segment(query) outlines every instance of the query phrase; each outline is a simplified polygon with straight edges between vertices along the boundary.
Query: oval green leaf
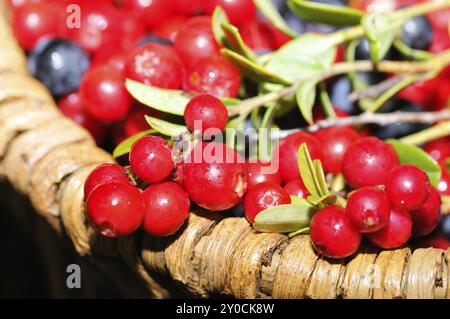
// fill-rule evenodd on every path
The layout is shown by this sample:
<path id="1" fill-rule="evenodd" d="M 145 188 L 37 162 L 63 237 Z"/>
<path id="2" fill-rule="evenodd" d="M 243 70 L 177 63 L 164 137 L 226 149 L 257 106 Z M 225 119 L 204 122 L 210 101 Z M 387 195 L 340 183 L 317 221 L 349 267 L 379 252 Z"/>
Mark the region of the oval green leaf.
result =
<path id="1" fill-rule="evenodd" d="M 261 13 L 279 30 L 287 35 L 295 38 L 298 34 L 294 31 L 290 29 L 286 22 L 275 7 L 270 0 L 253 0 L 253 1 Z"/>
<path id="2" fill-rule="evenodd" d="M 316 94 L 316 87 L 317 83 L 316 80 L 304 80 L 299 86 L 296 93 L 296 97 L 297 103 L 301 113 L 304 118 L 309 124 L 313 124 L 313 107 L 315 102 Z"/>
<path id="3" fill-rule="evenodd" d="M 226 43 L 231 43 L 230 48 L 248 59 L 256 63 L 257 57 L 255 53 L 246 45 L 241 36 L 239 32 L 238 28 L 229 23 L 222 23 L 221 26 L 224 33 L 227 39 Z"/>
<path id="4" fill-rule="evenodd" d="M 269 208 L 261 212 L 257 215 L 253 224 L 253 228 L 257 231 L 262 232 L 289 233 L 294 232 L 309 225 L 312 217 L 316 210 L 313 206 L 307 206 L 291 204 L 281 205 Z"/>
<path id="5" fill-rule="evenodd" d="M 118 145 L 117 145 L 112 154 L 114 158 L 117 158 L 124 155 L 129 153 L 130 150 L 132 145 L 138 140 L 143 137 L 149 135 L 156 133 L 156 130 L 152 129 L 144 131 L 143 131 L 128 138 L 123 141 Z"/>
<path id="6" fill-rule="evenodd" d="M 148 116 L 146 114 L 145 118 L 148 124 L 154 129 L 161 134 L 167 136 L 175 137 L 183 134 L 187 132 L 188 132 L 188 130 L 186 126 L 176 124 L 159 119 L 154 117 Z"/>
<path id="7" fill-rule="evenodd" d="M 225 12 L 220 6 L 216 6 L 211 18 L 212 24 L 212 28 L 213 34 L 216 40 L 221 46 L 226 47 L 230 47 L 231 45 L 228 41 L 227 37 L 225 33 L 222 28 L 222 24 L 225 23 L 229 23 L 228 17 L 227 16 Z"/>

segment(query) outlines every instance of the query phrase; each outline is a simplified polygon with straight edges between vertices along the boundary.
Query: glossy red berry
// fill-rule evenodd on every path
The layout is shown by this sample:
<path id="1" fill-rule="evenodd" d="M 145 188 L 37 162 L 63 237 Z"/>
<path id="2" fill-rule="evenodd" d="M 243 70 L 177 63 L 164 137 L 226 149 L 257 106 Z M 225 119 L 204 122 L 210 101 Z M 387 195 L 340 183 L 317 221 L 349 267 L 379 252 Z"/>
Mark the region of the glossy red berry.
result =
<path id="1" fill-rule="evenodd" d="M 189 215 L 190 201 L 187 193 L 177 184 L 173 182 L 164 182 L 152 185 L 145 189 L 143 195 L 146 206 L 146 211 L 142 228 L 149 234 L 154 236 L 163 237 L 174 234 L 181 226 Z"/>
<path id="2" fill-rule="evenodd" d="M 174 49 L 171 47 L 154 43 L 149 43 L 132 50 L 129 56 L 126 65 L 126 77 L 146 84 L 169 89 L 180 89 L 184 71 L 183 66 Z"/>
<path id="3" fill-rule="evenodd" d="M 412 231 L 412 235 L 416 237 L 420 236 L 424 236 L 429 234 L 435 229 L 439 222 L 440 218 L 441 197 L 437 190 L 431 187 L 429 195 L 427 199 L 421 207 L 415 210 L 410 211 L 411 216 L 413 221 Z"/>
<path id="4" fill-rule="evenodd" d="M 161 115 L 155 110 L 144 106 L 142 107 L 137 107 L 132 110 L 127 116 L 123 124 L 123 130 L 126 137 L 130 137 L 137 134 L 141 132 L 149 129 L 149 125 L 145 118 L 146 115 L 156 117 Z"/>
<path id="5" fill-rule="evenodd" d="M 83 105 L 88 112 L 98 120 L 114 122 L 120 120 L 125 117 L 130 110 L 132 105 L 131 97 L 129 96 L 124 83 L 126 81 L 119 70 L 107 67 L 93 68 L 85 74 L 81 82 L 79 91 Z"/>
<path id="6" fill-rule="evenodd" d="M 200 142 L 194 149 L 183 165 L 183 174 L 184 188 L 188 193 L 190 198 L 198 205 L 212 211 L 222 211 L 233 207 L 241 201 L 247 188 L 247 184 L 245 160 L 232 149 L 223 144 L 214 142 L 208 143 Z"/>
<path id="7" fill-rule="evenodd" d="M 349 147 L 354 143 L 360 138 L 359 134 L 352 128 L 346 127 L 337 127 L 335 128 L 331 128 L 324 131 L 323 134 L 319 134 L 318 137 L 321 141 L 324 152 L 325 158 L 324 166 L 325 166 L 327 171 L 336 174 L 340 173 L 342 169 L 342 164 L 344 156 Z"/>
<path id="8" fill-rule="evenodd" d="M 291 195 L 301 198 L 306 198 L 310 195 L 306 187 L 301 179 L 294 179 L 284 184 L 284 189 Z"/>
<path id="9" fill-rule="evenodd" d="M 346 212 L 350 220 L 357 230 L 363 233 L 369 233 L 377 231 L 383 228 L 388 223 L 391 206 L 388 197 L 384 191 L 371 187 L 364 187 L 359 189 L 351 194 L 348 200 L 346 208 Z"/>
<path id="10" fill-rule="evenodd" d="M 428 196 L 431 186 L 427 175 L 417 167 L 413 165 L 399 165 L 389 172 L 386 182 L 386 192 L 391 202 L 394 207 L 403 208 L 410 210 L 419 208 L 424 203 Z"/>
<path id="11" fill-rule="evenodd" d="M 139 228 L 142 223 L 145 211 L 145 204 L 140 190 L 134 186 L 128 183 L 116 182 L 115 181 L 102 184 L 93 190 L 89 196 L 86 203 L 87 211 L 87 215 L 94 228 L 103 235 L 109 237 L 120 237 L 130 235 Z"/>
<path id="12" fill-rule="evenodd" d="M 297 161 L 298 151 L 302 143 L 306 143 L 309 152 L 312 159 L 317 159 L 324 163 L 324 156 L 322 147 L 319 140 L 311 134 L 304 132 L 297 132 L 292 134 L 291 134 L 282 140 L 274 152 L 274 157 L 273 161 L 279 160 L 279 171 L 283 182 L 285 183 L 293 179 L 300 179 L 300 175 Z"/>
<path id="13" fill-rule="evenodd" d="M 172 159 L 171 150 L 167 142 L 163 138 L 156 136 L 146 136 L 135 142 L 131 148 L 129 156 L 129 161 L 132 169 L 136 176 L 145 181 L 151 183 L 155 183 L 160 182 L 167 178 L 172 171 L 174 167 Z"/>
<path id="14" fill-rule="evenodd" d="M 113 181 L 117 182 L 130 183 L 130 181 L 127 176 L 125 170 L 122 166 L 115 164 L 102 164 L 93 170 L 88 177 L 85 182 L 84 189 L 84 195 L 86 199 L 92 191 L 97 187 L 102 184 Z"/>
<path id="15" fill-rule="evenodd" d="M 449 174 L 446 166 L 445 163 L 442 163 L 440 164 L 442 173 L 439 181 L 437 187 L 438 192 L 443 195 L 450 195 L 450 174 Z"/>
<path id="16" fill-rule="evenodd" d="M 344 156 L 342 164 L 342 171 L 348 184 L 354 188 L 358 188 L 368 186 L 384 185 L 389 171 L 399 164 L 399 161 L 393 147 L 378 139 L 373 137 L 364 137 L 350 146 Z"/>
<path id="17" fill-rule="evenodd" d="M 291 200 L 289 194 L 279 185 L 274 183 L 266 182 L 258 184 L 249 190 L 247 192 L 244 203 L 245 215 L 247 219 L 250 223 L 253 223 L 257 214 L 266 209 L 276 206 L 286 204 L 290 204 Z"/>
<path id="18" fill-rule="evenodd" d="M 228 111 L 224 104 L 217 98 L 209 94 L 201 94 L 192 98 L 187 105 L 184 112 L 184 119 L 187 127 L 192 131 L 199 130 L 204 135 L 210 137 L 216 135 L 225 128 L 228 120 Z"/>
<path id="19" fill-rule="evenodd" d="M 183 89 L 192 93 L 207 93 L 219 97 L 235 97 L 238 95 L 240 86 L 240 75 L 237 69 L 226 60 L 220 56 L 212 56 L 200 60 L 195 64 L 188 68 L 186 76 L 183 82 Z"/>
<path id="20" fill-rule="evenodd" d="M 329 258 L 344 258 L 350 256 L 358 250 L 361 240 L 361 235 L 351 223 L 345 211 L 342 207 L 334 206 L 328 206 L 318 211 L 313 217 L 310 226 L 310 237 L 313 245 L 317 252 L 322 255 Z"/>
<path id="21" fill-rule="evenodd" d="M 238 25 L 253 18 L 256 12 L 256 8 L 252 0 L 210 0 L 206 2 L 205 9 L 208 14 L 212 14 L 216 6 L 220 6 L 226 13 L 231 23 L 235 25 Z"/>
<path id="22" fill-rule="evenodd" d="M 183 15 L 190 16 L 202 13 L 204 9 L 204 5 L 205 1 L 203 0 L 171 0 L 172 2 L 173 10 L 178 13 Z"/>
<path id="23" fill-rule="evenodd" d="M 445 160 L 446 158 L 450 157 L 450 138 L 448 137 L 443 137 L 445 138 L 438 139 L 428 143 L 425 145 L 424 149 L 428 154 L 437 161 Z"/>
<path id="24" fill-rule="evenodd" d="M 367 234 L 367 237 L 371 243 L 380 248 L 387 249 L 392 249 L 397 248 L 403 245 L 407 242 L 411 235 L 412 223 L 412 219 L 410 215 L 407 210 L 393 208 L 390 213 L 389 220 L 386 225 L 382 229 L 378 231 L 373 233 Z"/>
<path id="25" fill-rule="evenodd" d="M 126 65 L 129 53 L 125 51 L 108 50 L 101 50 L 96 54 L 91 63 L 90 68 L 96 68 L 102 66 L 107 66 L 118 70 L 124 72 Z"/>
<path id="26" fill-rule="evenodd" d="M 247 173 L 247 186 L 248 190 L 261 183 L 268 182 L 273 183 L 279 185 L 281 184 L 281 178 L 278 172 L 278 167 L 270 162 L 265 162 L 259 160 L 246 163 Z"/>
<path id="27" fill-rule="evenodd" d="M 167 19 L 164 23 L 156 27 L 153 31 L 154 35 L 160 38 L 169 40 L 172 42 L 174 42 L 177 34 L 179 30 L 181 30 L 184 26 L 184 25 L 188 18 L 186 16 L 180 15 L 173 15 Z"/>
<path id="28" fill-rule="evenodd" d="M 193 65 L 203 58 L 211 56 L 219 53 L 219 47 L 212 33 L 211 18 L 204 16 L 200 16 L 196 17 L 190 18 L 178 32 L 174 44 L 175 49 L 185 65 Z"/>
<path id="29" fill-rule="evenodd" d="M 149 28 L 159 25 L 166 20 L 172 10 L 171 1 L 167 0 L 150 0 L 152 1 L 144 0 L 122 0 L 122 6 L 120 7 L 132 13 L 143 23 Z"/>
<path id="30" fill-rule="evenodd" d="M 253 50 L 258 53 L 266 53 L 272 51 L 275 47 L 274 40 L 272 36 L 271 31 L 269 27 L 265 21 L 255 20 L 257 19 L 251 19 L 243 23 L 239 28 L 240 33 L 244 42 L 248 46 Z"/>

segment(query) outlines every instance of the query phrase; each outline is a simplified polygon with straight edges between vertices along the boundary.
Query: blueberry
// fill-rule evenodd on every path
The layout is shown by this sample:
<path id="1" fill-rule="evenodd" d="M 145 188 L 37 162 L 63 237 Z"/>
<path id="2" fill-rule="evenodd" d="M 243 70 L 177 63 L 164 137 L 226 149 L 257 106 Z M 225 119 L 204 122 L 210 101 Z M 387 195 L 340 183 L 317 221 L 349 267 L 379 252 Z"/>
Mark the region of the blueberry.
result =
<path id="1" fill-rule="evenodd" d="M 433 32 L 431 24 L 429 20 L 426 16 L 417 16 L 407 21 L 403 26 L 402 40 L 406 45 L 414 49 L 423 50 L 427 49 L 431 43 L 433 35 Z"/>
<path id="2" fill-rule="evenodd" d="M 346 75 L 342 75 L 344 76 L 340 76 L 329 86 L 328 91 L 330 99 L 333 105 L 337 108 L 352 115 L 360 113 L 360 110 L 356 104 L 348 101 L 348 96 L 353 90 L 351 82 Z"/>
<path id="3" fill-rule="evenodd" d="M 355 52 L 355 59 L 358 60 L 369 60 L 371 59 L 370 50 L 370 45 L 368 39 L 364 37 L 360 41 L 356 47 Z M 395 59 L 395 55 L 394 50 L 390 48 L 383 59 L 386 60 L 391 60 Z"/>
<path id="4" fill-rule="evenodd" d="M 425 124 L 409 122 L 400 122 L 398 123 L 391 124 L 383 126 L 373 125 L 372 124 L 371 129 L 375 136 L 381 139 L 398 138 L 420 131 L 429 127 L 429 125 Z M 394 102 L 395 101 L 388 102 L 380 109 L 380 113 L 389 113 L 397 111 L 406 112 L 421 112 L 422 110 L 420 107 L 414 104 L 407 102 L 403 100 L 399 100 Z"/>
<path id="5" fill-rule="evenodd" d="M 63 39 L 46 39 L 39 42 L 32 50 L 28 57 L 28 65 L 30 73 L 44 84 L 54 96 L 58 97 L 76 90 L 79 86 L 82 76 L 89 67 L 90 61 L 88 54 L 83 51 L 77 44 Z"/>
<path id="6" fill-rule="evenodd" d="M 280 13 L 280 14 L 284 15 L 289 10 L 287 6 L 287 0 L 270 0 L 274 6 Z"/>
<path id="7" fill-rule="evenodd" d="M 440 226 L 442 233 L 446 236 L 449 241 L 450 239 L 450 214 L 446 214 L 448 215 L 443 215 L 440 222 Z"/>
<path id="8" fill-rule="evenodd" d="M 171 46 L 173 44 L 170 40 L 158 37 L 152 34 L 149 34 L 142 38 L 138 41 L 137 46 L 139 46 L 150 43 L 156 43 L 158 44 Z"/>

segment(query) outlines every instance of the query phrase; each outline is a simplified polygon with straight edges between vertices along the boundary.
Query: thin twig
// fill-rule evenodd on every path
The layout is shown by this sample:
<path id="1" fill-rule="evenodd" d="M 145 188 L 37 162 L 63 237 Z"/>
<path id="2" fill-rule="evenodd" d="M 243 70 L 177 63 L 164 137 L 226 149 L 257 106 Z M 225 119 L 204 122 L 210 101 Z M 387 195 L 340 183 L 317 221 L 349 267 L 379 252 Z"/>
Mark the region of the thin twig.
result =
<path id="1" fill-rule="evenodd" d="M 352 103 L 362 99 L 374 99 L 378 97 L 394 85 L 400 82 L 409 76 L 409 74 L 401 74 L 394 77 L 385 80 L 362 91 L 355 91 L 348 95 L 347 100 Z"/>

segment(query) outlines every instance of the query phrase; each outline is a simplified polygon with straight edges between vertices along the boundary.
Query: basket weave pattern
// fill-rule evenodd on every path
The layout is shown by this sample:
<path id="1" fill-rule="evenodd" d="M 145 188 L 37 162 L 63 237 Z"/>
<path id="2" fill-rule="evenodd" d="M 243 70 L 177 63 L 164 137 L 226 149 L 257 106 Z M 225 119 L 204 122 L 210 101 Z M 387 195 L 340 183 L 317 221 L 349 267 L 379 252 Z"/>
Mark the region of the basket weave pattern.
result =
<path id="1" fill-rule="evenodd" d="M 202 297 L 225 295 L 240 298 L 450 298 L 450 250 L 404 248 L 390 251 L 379 251 L 372 248 L 363 248 L 357 255 L 345 260 L 331 261 L 317 256 L 311 247 L 308 236 L 299 236 L 290 240 L 285 235 L 255 233 L 243 218 L 226 218 L 205 212 L 194 212 L 178 235 L 168 238 L 154 238 L 140 233 L 130 237 L 114 240 L 97 236 L 84 217 L 83 186 L 88 174 L 99 164 L 114 161 L 110 155 L 95 146 L 93 138 L 83 129 L 64 117 L 58 110 L 46 88 L 27 74 L 25 56 L 13 37 L 7 19 L 0 15 L 0 179 L 7 180 L 20 192 L 28 195 L 36 211 L 46 219 L 55 230 L 72 242 L 75 250 L 81 255 L 90 256 L 105 270 L 117 269 L 111 263 L 121 260 L 141 279 L 148 289 L 149 297 L 197 296 Z"/>

